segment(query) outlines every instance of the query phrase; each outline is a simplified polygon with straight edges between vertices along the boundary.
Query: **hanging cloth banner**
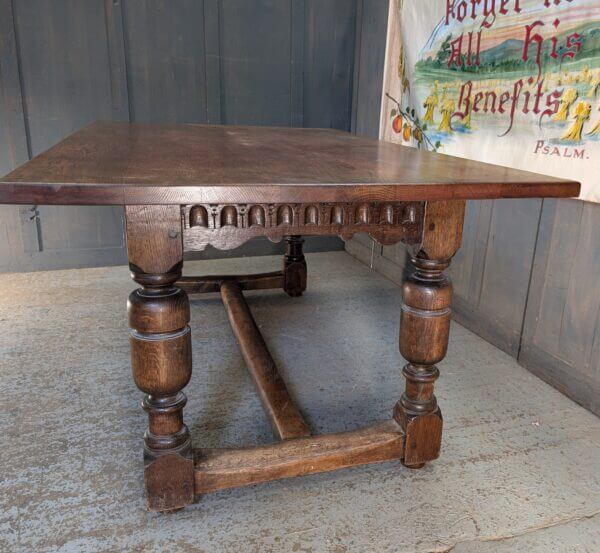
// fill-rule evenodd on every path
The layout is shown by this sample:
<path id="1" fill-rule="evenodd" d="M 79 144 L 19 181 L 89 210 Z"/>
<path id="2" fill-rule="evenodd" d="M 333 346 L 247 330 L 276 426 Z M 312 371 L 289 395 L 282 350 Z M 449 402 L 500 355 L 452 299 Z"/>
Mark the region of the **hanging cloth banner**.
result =
<path id="1" fill-rule="evenodd" d="M 444 153 L 550 175 L 580 180 L 582 185 L 581 199 L 600 202 L 600 0 L 390 0 L 380 138 Z"/>

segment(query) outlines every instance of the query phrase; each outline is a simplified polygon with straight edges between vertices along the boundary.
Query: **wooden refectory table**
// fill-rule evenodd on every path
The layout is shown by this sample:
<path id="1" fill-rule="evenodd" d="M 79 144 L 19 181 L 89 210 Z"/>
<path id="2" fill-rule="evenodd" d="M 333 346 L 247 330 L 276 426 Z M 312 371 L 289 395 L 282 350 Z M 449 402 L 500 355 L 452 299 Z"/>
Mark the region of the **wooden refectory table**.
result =
<path id="1" fill-rule="evenodd" d="M 418 468 L 439 455 L 443 419 L 432 389 L 448 344 L 452 287 L 444 272 L 460 245 L 466 199 L 479 199 L 578 196 L 579 183 L 362 138 L 335 130 L 100 122 L 79 131 L 0 180 L 0 204 L 121 205 L 125 208 L 128 259 L 133 279 L 140 287 L 129 296 L 128 310 L 133 378 L 145 397 L 142 401 L 150 422 L 144 437 L 144 475 L 149 509 L 167 511 L 183 507 L 202 494 L 212 491 L 384 460 L 399 459 L 408 467 Z M 292 297 L 301 295 L 307 286 L 307 267 L 302 250 L 302 235 L 338 235 L 345 239 L 363 231 L 381 244 L 406 243 L 415 271 L 404 281 L 399 350 L 407 363 L 402 370 L 407 385 L 389 420 L 354 431 L 315 437 L 290 397 L 243 296 L 243 290 L 280 288 Z M 193 449 L 182 411 L 187 400 L 182 390 L 190 380 L 192 367 L 189 294 L 219 292 L 241 350 L 278 441 L 271 445 L 233 449 Z M 281 271 L 254 275 L 182 277 L 184 250 L 203 250 L 208 244 L 221 249 L 233 249 L 256 235 L 287 242 Z"/>

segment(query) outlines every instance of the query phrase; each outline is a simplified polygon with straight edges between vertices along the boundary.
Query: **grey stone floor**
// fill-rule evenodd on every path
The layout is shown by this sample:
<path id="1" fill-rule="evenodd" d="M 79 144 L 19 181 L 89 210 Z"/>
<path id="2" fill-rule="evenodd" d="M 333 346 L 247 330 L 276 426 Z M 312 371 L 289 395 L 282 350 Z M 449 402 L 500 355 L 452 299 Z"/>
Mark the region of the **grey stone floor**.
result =
<path id="1" fill-rule="evenodd" d="M 207 495 L 191 507 L 170 515 L 146 513 L 142 496 L 141 439 L 146 423 L 129 369 L 125 300 L 132 287 L 126 267 L 0 275 L 0 551 L 65 551 L 422 552 L 600 552 L 600 420 L 521 368 L 513 359 L 455 323 L 436 392 L 445 417 L 442 457 L 418 472 L 390 462 Z M 399 289 L 343 252 L 309 255 L 309 291 L 295 301 L 276 291 L 248 293 L 251 306 L 294 396 L 316 432 L 340 431 L 388 417 L 403 387 L 398 350 Z M 217 296 L 192 300 L 194 375 L 186 390 L 189 400 L 185 415 L 197 446 L 227 446 L 270 442 L 272 437 Z M 275 269 L 281 261 L 276 257 L 189 262 L 186 273 L 247 272 Z"/>

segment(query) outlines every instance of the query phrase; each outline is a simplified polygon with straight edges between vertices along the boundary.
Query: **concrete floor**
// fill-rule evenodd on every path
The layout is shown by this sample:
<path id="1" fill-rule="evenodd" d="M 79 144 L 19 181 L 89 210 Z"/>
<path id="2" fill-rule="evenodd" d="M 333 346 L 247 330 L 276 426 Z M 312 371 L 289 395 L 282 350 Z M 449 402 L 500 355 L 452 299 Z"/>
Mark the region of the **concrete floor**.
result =
<path id="1" fill-rule="evenodd" d="M 407 470 L 396 461 L 206 495 L 196 504 L 171 515 L 147 513 L 142 499 L 141 438 L 147 422 L 139 404 L 141 397 L 130 376 L 124 299 L 133 287 L 126 267 L 0 275 L 0 551 L 72 551 L 415 552 L 600 552 L 600 420 L 521 368 L 514 360 L 455 323 L 436 392 L 445 417 L 442 457 L 419 472 Z M 249 293 L 251 305 L 292 392 L 315 431 L 342 431 L 388 417 L 403 387 L 397 343 L 400 300 L 398 288 L 342 252 L 309 255 L 309 291 L 304 297 L 294 300 L 277 291 Z M 186 390 L 189 400 L 185 413 L 197 446 L 227 446 L 272 442 L 270 429 L 246 372 L 217 296 L 193 300 L 194 375 Z M 278 257 L 189 262 L 186 273 L 260 272 L 280 266 Z"/>

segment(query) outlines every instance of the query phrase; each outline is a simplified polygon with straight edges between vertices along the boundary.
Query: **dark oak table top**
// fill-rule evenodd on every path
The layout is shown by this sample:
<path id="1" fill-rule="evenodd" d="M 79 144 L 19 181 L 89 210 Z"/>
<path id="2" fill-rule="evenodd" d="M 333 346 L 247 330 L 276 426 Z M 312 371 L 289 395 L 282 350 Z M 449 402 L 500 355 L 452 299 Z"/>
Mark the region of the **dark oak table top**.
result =
<path id="1" fill-rule="evenodd" d="M 98 205 L 274 202 L 417 201 L 453 199 L 481 199 L 527 197 L 573 197 L 579 194 L 579 182 L 560 179 L 359 137 L 341 131 L 317 129 L 105 122 L 97 122 L 72 135 L 4 177 L 0 181 L 0 203 L 16 203 Z"/>

